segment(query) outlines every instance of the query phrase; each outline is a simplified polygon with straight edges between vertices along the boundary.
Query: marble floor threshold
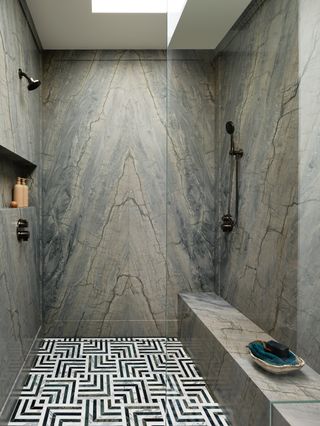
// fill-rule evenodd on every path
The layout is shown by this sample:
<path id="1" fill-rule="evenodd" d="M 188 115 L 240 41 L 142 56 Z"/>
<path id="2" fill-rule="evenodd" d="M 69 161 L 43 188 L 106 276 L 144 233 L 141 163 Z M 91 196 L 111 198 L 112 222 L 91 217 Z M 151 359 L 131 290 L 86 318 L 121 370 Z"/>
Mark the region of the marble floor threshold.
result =
<path id="1" fill-rule="evenodd" d="M 209 393 L 204 380 L 199 374 L 192 360 L 185 351 L 180 341 L 174 338 L 108 338 L 104 339 L 78 338 L 57 338 L 55 339 L 43 339 L 34 363 L 13 411 L 9 425 L 95 425 L 130 426 L 230 426 L 222 409 Z"/>

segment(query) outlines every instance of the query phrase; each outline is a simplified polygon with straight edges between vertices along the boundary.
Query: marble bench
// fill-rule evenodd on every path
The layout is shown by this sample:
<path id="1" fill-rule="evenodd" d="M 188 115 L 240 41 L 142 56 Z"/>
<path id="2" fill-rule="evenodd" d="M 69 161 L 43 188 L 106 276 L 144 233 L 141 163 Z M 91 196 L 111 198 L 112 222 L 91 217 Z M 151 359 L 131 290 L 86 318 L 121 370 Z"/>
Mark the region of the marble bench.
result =
<path id="1" fill-rule="evenodd" d="M 282 403 L 293 401 L 292 407 L 305 414 L 304 422 L 301 426 L 314 425 L 311 417 L 317 417 L 320 426 L 320 404 L 315 404 L 312 410 L 304 410 L 304 404 L 294 404 L 295 401 L 311 401 L 320 400 L 320 375 L 306 365 L 301 371 L 285 376 L 275 376 L 265 372 L 253 364 L 246 346 L 249 342 L 257 339 L 270 340 L 270 336 L 264 332 L 250 320 L 224 300 L 213 293 L 181 293 L 179 297 L 179 336 L 192 358 L 198 366 L 210 390 L 226 411 L 231 421 L 233 426 L 285 426 L 293 424 L 290 418 L 290 405 L 273 404 L 277 402 Z"/>

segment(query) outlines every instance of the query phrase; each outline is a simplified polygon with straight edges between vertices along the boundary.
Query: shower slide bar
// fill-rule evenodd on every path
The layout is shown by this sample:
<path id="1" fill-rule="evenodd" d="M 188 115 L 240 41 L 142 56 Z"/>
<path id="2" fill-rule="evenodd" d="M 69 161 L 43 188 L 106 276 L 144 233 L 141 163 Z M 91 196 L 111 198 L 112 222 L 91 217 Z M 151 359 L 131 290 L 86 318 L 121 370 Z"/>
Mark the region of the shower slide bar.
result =
<path id="1" fill-rule="evenodd" d="M 238 223 L 239 211 L 239 162 L 243 155 L 243 149 L 235 149 L 234 136 L 235 128 L 233 122 L 230 121 L 226 123 L 226 130 L 230 137 L 230 149 L 229 154 L 231 158 L 230 178 L 229 183 L 228 206 L 228 211 L 222 218 L 222 222 L 221 227 L 222 231 L 226 233 L 230 233 Z M 231 205 L 233 189 L 234 161 L 235 159 L 235 175 L 236 173 L 235 181 L 235 215 L 233 219 L 231 212 Z"/>

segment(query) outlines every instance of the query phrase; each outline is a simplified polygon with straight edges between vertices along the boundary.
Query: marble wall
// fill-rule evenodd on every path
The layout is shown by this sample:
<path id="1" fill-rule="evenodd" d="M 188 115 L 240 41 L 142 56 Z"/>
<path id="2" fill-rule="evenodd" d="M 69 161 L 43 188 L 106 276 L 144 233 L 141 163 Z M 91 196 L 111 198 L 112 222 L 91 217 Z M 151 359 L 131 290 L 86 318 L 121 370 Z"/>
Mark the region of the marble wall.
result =
<path id="1" fill-rule="evenodd" d="M 39 262 L 39 239 L 36 209 L 32 207 L 27 209 L 0 209 L 0 227 L 2 236 L 0 240 L 0 257 L 1 261 L 0 276 L 0 298 L 1 302 L 0 321 L 0 411 L 26 358 L 41 325 L 40 304 L 40 290 L 38 266 Z M 16 225 L 19 218 L 27 219 L 29 223 L 30 238 L 28 242 L 18 242 L 16 235 Z"/>
<path id="2" fill-rule="evenodd" d="M 18 0 L 1 0 L 0 5 L 0 113 L 1 117 L 0 134 L 0 144 L 34 164 L 39 164 L 40 134 L 40 90 L 29 92 L 26 87 L 26 79 L 19 80 L 17 69 L 21 68 L 32 77 L 40 79 L 41 69 L 41 56 L 37 49 L 27 23 L 20 6 Z"/>
<path id="3" fill-rule="evenodd" d="M 44 296 L 45 334 L 49 336 L 162 336 L 165 328 L 166 275 L 166 52 L 106 51 L 84 52 L 52 52 L 44 55 L 43 134 L 43 210 Z"/>
<path id="4" fill-rule="evenodd" d="M 216 98 L 215 87 L 215 69 L 212 63 L 213 52 L 187 51 L 168 51 L 168 136 L 167 185 L 167 254 L 168 265 L 167 286 L 167 309 L 170 325 L 175 326 L 174 322 L 177 317 L 177 308 L 178 294 L 183 291 L 213 291 L 215 287 L 216 222 L 218 207 L 215 188 L 217 167 L 214 140 Z"/>
<path id="5" fill-rule="evenodd" d="M 17 173 L 27 173 L 30 163 L 39 164 L 41 128 L 40 117 L 40 91 L 28 92 L 25 82 L 18 79 L 19 66 L 34 76 L 41 76 L 41 58 L 32 37 L 18 1 L 8 0 L 1 0 L 0 5 L 0 170 L 0 228 L 1 232 L 0 251 L 0 298 L 1 302 L 0 319 L 0 410 L 5 402 L 40 326 L 39 247 L 39 199 L 38 195 L 39 179 L 37 170 L 32 175 L 34 182 L 30 199 L 33 207 L 21 210 L 11 210 L 7 208 L 10 201 L 10 193 Z M 16 238 L 16 222 L 21 216 L 29 221 L 31 236 L 29 242 L 19 243 Z M 7 151 L 3 147 L 10 151 L 11 161 L 7 155 Z"/>
<path id="6" fill-rule="evenodd" d="M 299 90 L 300 107 L 299 112 L 299 247 L 298 302 L 298 350 L 316 370 L 320 372 L 320 360 L 319 356 L 320 346 L 319 336 L 320 332 L 320 314 L 319 310 L 320 288 L 319 239 L 320 226 L 319 193 L 320 154 L 319 143 L 320 109 L 320 48 L 319 44 L 320 32 L 320 4 L 311 0 L 299 0 L 299 53 L 300 57 L 299 70 L 300 85 Z"/>
<path id="7" fill-rule="evenodd" d="M 44 130 L 43 145 L 44 297 L 45 335 L 90 336 L 117 336 L 162 335 L 166 332 L 176 334 L 177 296 L 180 291 L 190 289 L 211 288 L 214 238 L 213 225 L 213 152 L 212 145 L 214 108 L 212 66 L 194 53 L 176 57 L 167 67 L 165 52 L 140 51 L 54 52 L 44 55 Z M 167 100 L 169 104 L 168 155 L 167 150 Z M 167 74 L 170 83 L 167 90 Z"/>
<path id="8" fill-rule="evenodd" d="M 294 0 L 265 0 L 251 17 L 240 22 L 229 44 L 222 49 L 217 60 L 218 75 L 217 84 L 217 138 L 219 142 L 220 186 L 220 218 L 227 208 L 228 178 L 230 169 L 229 148 L 229 138 L 225 131 L 225 123 L 231 119 L 236 126 L 235 143 L 244 150 L 240 173 L 240 213 L 238 226 L 231 235 L 223 235 L 220 231 L 220 284 L 222 296 L 267 332 L 292 347 L 296 346 L 297 325 L 298 195 L 298 90 L 299 81 L 298 68 L 298 2 Z"/>

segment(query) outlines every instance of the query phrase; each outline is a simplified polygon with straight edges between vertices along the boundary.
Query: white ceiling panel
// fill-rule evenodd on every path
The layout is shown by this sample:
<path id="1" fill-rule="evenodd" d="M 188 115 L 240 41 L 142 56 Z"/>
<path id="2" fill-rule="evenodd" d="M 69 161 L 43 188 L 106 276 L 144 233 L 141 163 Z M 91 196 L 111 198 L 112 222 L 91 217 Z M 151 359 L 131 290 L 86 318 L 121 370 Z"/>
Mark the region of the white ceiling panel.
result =
<path id="1" fill-rule="evenodd" d="M 171 49 L 214 49 L 219 43 L 250 2 L 250 0 L 168 0 L 168 8 L 165 0 L 94 0 L 95 11 L 108 10 L 108 13 L 92 13 L 92 0 L 26 0 L 40 39 L 44 49 L 166 49 L 168 37 Z M 167 35 L 167 13 L 168 9 L 168 36 Z M 128 6 L 131 13 L 126 13 Z"/>
<path id="2" fill-rule="evenodd" d="M 28 6 L 44 49 L 166 49 L 166 13 L 92 13 L 92 7 L 91 0 L 27 0 Z"/>
<path id="3" fill-rule="evenodd" d="M 188 0 L 185 6 L 175 29 L 174 33 L 170 39 L 169 47 L 173 49 L 215 49 L 217 46 L 250 3 L 252 0 Z"/>

